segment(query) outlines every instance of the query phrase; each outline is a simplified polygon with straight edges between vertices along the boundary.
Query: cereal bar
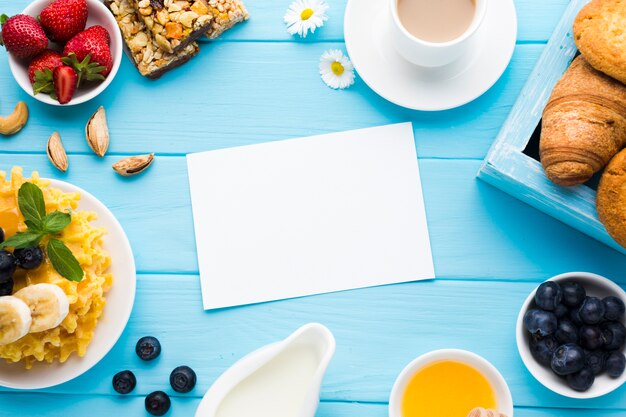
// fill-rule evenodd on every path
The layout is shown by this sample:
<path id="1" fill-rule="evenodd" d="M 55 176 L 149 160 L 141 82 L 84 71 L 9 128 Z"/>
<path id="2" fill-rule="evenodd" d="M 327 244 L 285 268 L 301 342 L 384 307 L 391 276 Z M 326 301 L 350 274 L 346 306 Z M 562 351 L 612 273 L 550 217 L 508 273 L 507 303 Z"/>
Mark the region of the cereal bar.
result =
<path id="1" fill-rule="evenodd" d="M 159 39 L 148 30 L 132 4 L 133 0 L 106 0 L 107 5 L 115 17 L 120 28 L 129 53 L 138 70 L 142 75 L 152 79 L 158 78 L 166 72 L 186 62 L 198 53 L 199 47 L 194 41 L 177 53 L 164 52 L 160 47 Z"/>
<path id="2" fill-rule="evenodd" d="M 207 0 L 209 8 L 213 17 L 210 27 L 207 33 L 207 37 L 210 39 L 214 39 L 221 35 L 225 31 L 231 28 L 236 24 L 244 21 L 248 19 L 249 15 L 242 1 L 240 0 Z"/>
<path id="3" fill-rule="evenodd" d="M 189 44 L 210 30 L 213 18 L 213 14 L 205 0 L 132 0 L 139 17 L 153 34 L 163 52 L 175 53 L 182 50 Z"/>

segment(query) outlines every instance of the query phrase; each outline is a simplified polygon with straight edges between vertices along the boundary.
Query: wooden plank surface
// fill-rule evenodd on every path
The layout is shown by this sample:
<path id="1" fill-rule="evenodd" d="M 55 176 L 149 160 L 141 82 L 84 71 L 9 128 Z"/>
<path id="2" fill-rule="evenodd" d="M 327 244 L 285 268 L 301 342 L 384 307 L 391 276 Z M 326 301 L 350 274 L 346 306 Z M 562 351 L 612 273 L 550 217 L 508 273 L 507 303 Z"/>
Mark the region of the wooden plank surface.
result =
<path id="1" fill-rule="evenodd" d="M 606 275 L 626 286 L 626 257 L 474 178 L 481 163 L 569 0 L 516 0 L 519 23 L 518 43 L 511 65 L 502 78 L 485 96 L 459 109 L 437 113 L 421 113 L 402 109 L 379 98 L 360 79 L 347 91 L 332 91 L 323 85 L 317 73 L 318 56 L 328 48 L 344 49 L 342 30 L 343 0 L 331 0 L 330 20 L 324 28 L 304 42 L 288 36 L 281 19 L 289 1 L 246 0 L 253 18 L 213 44 L 203 44 L 201 55 L 182 68 L 155 82 L 142 79 L 126 59 L 112 86 L 97 100 L 71 109 L 50 108 L 29 99 L 13 81 L 0 51 L 0 115 L 9 112 L 18 99 L 27 99 L 32 115 L 26 130 L 14 137 L 0 140 L 0 170 L 16 165 L 81 186 L 103 201 L 119 219 L 131 239 L 139 272 L 137 299 L 129 325 L 111 353 L 91 371 L 71 383 L 34 393 L 0 390 L 0 416 L 78 416 L 143 415 L 143 394 L 166 387 L 170 369 L 185 362 L 197 371 L 200 383 L 191 394 L 174 396 L 171 416 L 192 416 L 201 396 L 219 374 L 238 358 L 261 345 L 281 339 L 303 323 L 316 320 L 329 326 L 338 340 L 337 352 L 324 383 L 318 417 L 387 417 L 387 399 L 395 376 L 406 363 L 423 352 L 442 347 L 466 348 L 487 357 L 501 370 L 511 387 L 518 417 L 620 417 L 626 414 L 625 388 L 598 400 L 572 401 L 547 391 L 526 371 L 515 348 L 514 327 L 519 305 L 540 280 L 568 270 L 586 270 Z M 365 289 L 211 312 L 202 311 L 185 160 L 185 153 L 358 128 L 402 121 L 414 122 L 437 280 Z M 85 121 L 100 103 L 108 109 L 112 139 L 108 157 L 101 159 L 91 154 L 82 135 Z M 123 179 L 109 168 L 121 156 L 157 151 L 157 162 L 141 177 Z M 70 154 L 70 170 L 65 176 L 53 170 L 43 151 L 48 135 L 58 129 Z M 148 333 L 159 337 L 165 350 L 153 364 L 142 363 L 134 353 L 135 340 Z M 110 384 L 113 373 L 125 367 L 136 371 L 139 381 L 136 392 L 127 398 L 115 395 Z M 1 11 L 18 12 L 24 3 L 0 0 Z"/>

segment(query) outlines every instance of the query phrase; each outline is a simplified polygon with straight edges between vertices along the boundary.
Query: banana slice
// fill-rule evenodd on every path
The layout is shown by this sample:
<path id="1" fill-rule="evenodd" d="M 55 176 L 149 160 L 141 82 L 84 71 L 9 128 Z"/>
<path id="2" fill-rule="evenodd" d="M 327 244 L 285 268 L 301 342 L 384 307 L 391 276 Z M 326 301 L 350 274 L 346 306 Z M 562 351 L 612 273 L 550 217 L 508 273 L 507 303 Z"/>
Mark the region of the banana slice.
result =
<path id="1" fill-rule="evenodd" d="M 31 324 L 31 312 L 27 305 L 20 299 L 13 296 L 4 296 L 0 298 L 0 346 L 11 343 L 26 335 L 29 331 Z"/>
<path id="2" fill-rule="evenodd" d="M 39 332 L 53 328 L 58 326 L 68 314 L 69 310 L 69 302 L 67 296 L 58 285 L 42 283 L 24 287 L 13 295 L 25 302 L 29 307 L 32 318 L 32 323 L 30 329 L 31 333 Z"/>

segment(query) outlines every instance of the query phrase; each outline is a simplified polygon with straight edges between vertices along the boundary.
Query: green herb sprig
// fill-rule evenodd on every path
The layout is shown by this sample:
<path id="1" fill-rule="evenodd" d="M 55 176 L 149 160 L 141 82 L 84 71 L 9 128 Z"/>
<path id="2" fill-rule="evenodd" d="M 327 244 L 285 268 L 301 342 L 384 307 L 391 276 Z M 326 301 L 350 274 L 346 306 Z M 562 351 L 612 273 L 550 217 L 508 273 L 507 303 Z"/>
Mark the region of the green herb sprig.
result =
<path id="1" fill-rule="evenodd" d="M 43 193 L 37 185 L 29 182 L 24 182 L 18 192 L 18 205 L 27 226 L 27 231 L 19 232 L 0 244 L 0 250 L 10 246 L 16 249 L 22 249 L 39 245 L 42 239 L 47 236 L 51 237 L 48 241 L 46 248 L 47 255 L 56 271 L 62 276 L 69 280 L 79 282 L 83 279 L 84 273 L 79 263 L 70 250 L 62 241 L 52 237 L 66 228 L 71 223 L 71 214 L 58 211 L 46 214 Z"/>

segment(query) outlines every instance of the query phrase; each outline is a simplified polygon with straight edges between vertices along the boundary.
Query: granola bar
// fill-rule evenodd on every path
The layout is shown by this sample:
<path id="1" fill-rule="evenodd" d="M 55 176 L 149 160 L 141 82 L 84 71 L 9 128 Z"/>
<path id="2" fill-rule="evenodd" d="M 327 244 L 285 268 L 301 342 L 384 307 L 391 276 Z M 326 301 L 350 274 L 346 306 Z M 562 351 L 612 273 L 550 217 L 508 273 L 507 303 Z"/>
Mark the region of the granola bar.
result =
<path id="1" fill-rule="evenodd" d="M 249 15 L 242 1 L 240 0 L 208 0 L 208 5 L 213 17 L 210 28 L 207 32 L 207 37 L 210 39 L 214 39 L 221 35 L 225 31 L 231 28 L 236 24 L 244 21 L 248 19 Z"/>
<path id="2" fill-rule="evenodd" d="M 213 18 L 213 14 L 205 0 L 131 0 L 138 12 L 139 17 L 153 34 L 163 51 L 173 53 L 183 50 L 186 46 L 210 30 Z"/>
<path id="3" fill-rule="evenodd" d="M 137 68 L 142 75 L 152 79 L 158 78 L 166 72 L 186 62 L 198 53 L 199 47 L 194 41 L 177 53 L 164 52 L 160 47 L 159 41 L 145 25 L 132 4 L 132 0 L 106 0 L 107 5 L 115 17 L 121 30 L 129 55 Z"/>

